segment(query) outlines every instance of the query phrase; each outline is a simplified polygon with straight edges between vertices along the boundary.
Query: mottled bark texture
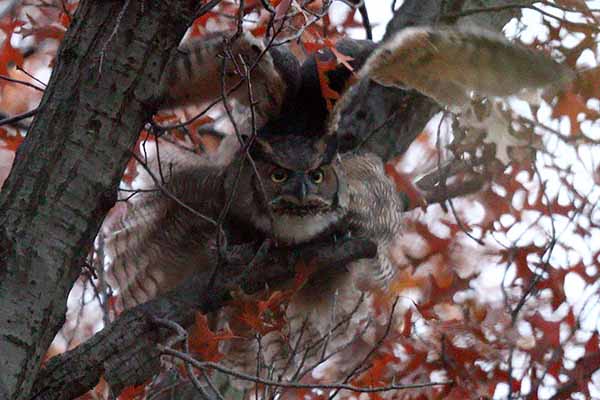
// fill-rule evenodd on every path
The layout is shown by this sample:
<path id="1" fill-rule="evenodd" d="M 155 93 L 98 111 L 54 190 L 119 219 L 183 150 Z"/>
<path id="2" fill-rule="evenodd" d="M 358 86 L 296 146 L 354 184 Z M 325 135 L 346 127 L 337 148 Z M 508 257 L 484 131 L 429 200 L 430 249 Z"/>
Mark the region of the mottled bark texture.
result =
<path id="1" fill-rule="evenodd" d="M 0 399 L 71 399 L 93 387 L 103 374 L 117 392 L 126 386 L 138 383 L 158 370 L 155 343 L 167 334 L 151 322 L 151 316 L 170 317 L 182 323 L 189 321 L 195 305 L 204 311 L 217 307 L 229 284 L 216 285 L 211 293 L 201 290 L 203 283 L 194 280 L 194 286 L 132 310 L 80 347 L 50 361 L 38 377 L 32 393 L 32 384 L 46 349 L 63 322 L 68 291 L 77 277 L 103 218 L 114 202 L 116 189 L 138 132 L 154 110 L 152 94 L 170 51 L 175 47 L 192 16 L 199 0 L 145 0 L 111 1 L 83 0 L 61 47 L 58 62 L 34 123 L 23 146 L 19 150 L 15 165 L 0 197 Z M 360 144 L 387 159 L 403 153 L 437 108 L 432 102 L 411 92 L 382 88 L 367 81 L 355 87 L 357 100 L 342 118 L 341 128 L 349 138 L 345 144 L 349 148 Z M 406 0 L 388 27 L 388 35 L 406 26 L 436 22 L 445 13 L 467 8 L 463 3 L 478 7 L 505 3 L 498 1 Z M 472 19 L 482 21 L 484 26 L 501 26 L 508 21 L 509 14 L 477 14 Z M 276 270 L 264 269 L 255 286 L 273 277 L 267 273 Z M 341 248 L 350 257 L 362 254 L 354 248 Z M 339 248 L 331 247 L 329 253 L 339 255 Z M 244 276 L 229 281 L 244 283 Z"/>
<path id="2" fill-rule="evenodd" d="M 9 400 L 29 398 L 31 388 L 47 348 L 64 321 L 67 296 L 84 263 L 92 242 L 106 213 L 114 205 L 117 187 L 139 132 L 154 110 L 156 86 L 171 50 L 177 45 L 201 2 L 194 0 L 154 0 L 106 1 L 84 0 L 80 4 L 76 15 L 60 47 L 57 63 L 33 124 L 24 142 L 17 153 L 14 165 L 0 196 L 0 398 Z"/>

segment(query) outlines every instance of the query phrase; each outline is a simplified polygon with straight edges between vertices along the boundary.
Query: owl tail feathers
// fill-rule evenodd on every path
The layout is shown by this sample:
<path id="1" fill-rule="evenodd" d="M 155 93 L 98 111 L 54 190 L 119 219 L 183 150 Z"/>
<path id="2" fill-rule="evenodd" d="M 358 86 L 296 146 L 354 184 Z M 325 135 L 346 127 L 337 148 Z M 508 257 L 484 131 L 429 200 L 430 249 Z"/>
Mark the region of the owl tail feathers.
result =
<path id="1" fill-rule="evenodd" d="M 253 377 L 258 376 L 264 378 L 268 378 L 272 375 L 276 376 L 284 374 L 288 362 L 289 346 L 286 336 L 280 332 L 274 331 L 259 338 L 253 337 L 239 337 L 225 341 L 220 342 L 219 350 L 225 357 L 220 361 L 223 365 L 237 372 Z M 231 377 L 230 382 L 231 386 L 239 390 L 249 389 L 254 386 L 254 381 Z"/>
<path id="2" fill-rule="evenodd" d="M 402 30 L 373 53 L 360 72 L 361 76 L 370 78 L 381 85 L 415 89 L 446 106 L 462 106 L 469 100 L 472 92 L 482 96 L 507 96 L 517 94 L 523 89 L 532 89 L 566 84 L 576 76 L 571 69 L 555 61 L 545 54 L 508 41 L 505 37 L 498 33 L 488 31 L 475 27 L 411 27 Z"/>
<path id="3" fill-rule="evenodd" d="M 252 376 L 270 377 L 274 379 L 291 379 L 301 370 L 325 362 L 324 356 L 347 346 L 356 338 L 367 316 L 370 305 L 370 298 L 363 296 L 361 292 L 353 288 L 334 295 L 330 292 L 321 293 L 321 299 L 309 303 L 306 299 L 310 295 L 291 298 L 286 313 L 287 323 L 283 329 L 271 331 L 258 339 L 250 335 L 221 342 L 219 350 L 224 356 L 221 363 L 234 370 Z M 231 379 L 231 386 L 237 389 L 247 389 L 253 386 L 253 382 L 240 379 Z"/>

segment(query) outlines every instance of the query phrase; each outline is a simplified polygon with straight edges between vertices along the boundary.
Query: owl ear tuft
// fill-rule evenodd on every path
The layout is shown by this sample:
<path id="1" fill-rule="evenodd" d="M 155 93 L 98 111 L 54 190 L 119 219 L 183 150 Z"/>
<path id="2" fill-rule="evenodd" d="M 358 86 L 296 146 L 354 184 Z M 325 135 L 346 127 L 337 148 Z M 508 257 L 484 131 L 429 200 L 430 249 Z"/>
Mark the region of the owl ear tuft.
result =
<path id="1" fill-rule="evenodd" d="M 272 159 L 275 154 L 273 148 L 269 142 L 263 138 L 256 137 L 252 146 L 251 151 L 256 155 L 260 155 L 261 158 L 268 159 Z"/>

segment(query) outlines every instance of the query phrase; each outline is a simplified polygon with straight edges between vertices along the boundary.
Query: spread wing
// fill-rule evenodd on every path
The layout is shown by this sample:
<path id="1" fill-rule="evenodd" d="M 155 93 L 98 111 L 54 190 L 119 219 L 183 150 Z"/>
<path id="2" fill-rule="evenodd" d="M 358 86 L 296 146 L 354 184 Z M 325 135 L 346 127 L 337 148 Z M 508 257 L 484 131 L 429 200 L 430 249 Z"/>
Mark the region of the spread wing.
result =
<path id="1" fill-rule="evenodd" d="M 233 99 L 246 106 L 250 106 L 250 94 L 246 83 L 250 79 L 256 115 L 264 122 L 280 112 L 285 96 L 298 89 L 299 66 L 297 59 L 285 48 L 267 48 L 262 41 L 246 32 L 233 40 L 227 39 L 226 33 L 219 33 L 206 37 L 188 40 L 182 44 L 170 61 L 161 79 L 160 88 L 160 95 L 163 107 L 173 107 L 192 104 L 196 104 L 221 98 Z"/>
<path id="2" fill-rule="evenodd" d="M 149 300 L 159 294 L 172 289 L 193 272 L 200 269 L 211 271 L 215 258 L 213 242 L 215 227 L 199 215 L 215 217 L 221 193 L 222 183 L 222 168 L 208 166 L 200 157 L 165 143 L 161 148 L 161 161 L 166 182 L 160 190 L 147 173 L 141 185 L 142 191 L 134 196 L 125 215 L 108 230 L 105 242 L 105 252 L 111 262 L 109 273 L 110 284 L 118 288 L 119 294 L 117 305 L 119 309 L 126 309 Z M 156 159 L 148 163 L 156 169 Z M 193 212 L 186 208 L 181 203 L 194 210 Z"/>
<path id="3" fill-rule="evenodd" d="M 424 27 L 410 27 L 401 31 L 375 51 L 361 70 L 360 75 L 369 78 L 382 85 L 414 89 L 434 99 L 444 105 L 462 105 L 468 100 L 471 90 L 483 96 L 506 96 L 515 94 L 522 89 L 542 87 L 553 84 L 564 84 L 573 78 L 573 72 L 544 53 L 532 50 L 507 40 L 503 35 L 474 27 L 448 27 L 444 28 Z"/>

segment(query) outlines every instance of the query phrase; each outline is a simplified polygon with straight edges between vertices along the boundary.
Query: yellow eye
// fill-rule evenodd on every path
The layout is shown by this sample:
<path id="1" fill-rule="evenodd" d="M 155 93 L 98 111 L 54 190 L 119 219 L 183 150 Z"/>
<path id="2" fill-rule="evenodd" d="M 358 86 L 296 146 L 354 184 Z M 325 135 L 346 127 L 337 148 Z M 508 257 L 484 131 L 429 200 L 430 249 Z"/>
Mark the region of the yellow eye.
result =
<path id="1" fill-rule="evenodd" d="M 277 169 L 271 173 L 271 180 L 276 183 L 281 183 L 287 180 L 288 176 L 288 173 L 283 169 Z"/>
<path id="2" fill-rule="evenodd" d="M 324 172 L 320 169 L 316 169 L 318 170 L 311 171 L 309 175 L 311 180 L 314 182 L 312 183 L 318 184 L 322 183 L 324 179 Z"/>

